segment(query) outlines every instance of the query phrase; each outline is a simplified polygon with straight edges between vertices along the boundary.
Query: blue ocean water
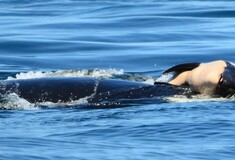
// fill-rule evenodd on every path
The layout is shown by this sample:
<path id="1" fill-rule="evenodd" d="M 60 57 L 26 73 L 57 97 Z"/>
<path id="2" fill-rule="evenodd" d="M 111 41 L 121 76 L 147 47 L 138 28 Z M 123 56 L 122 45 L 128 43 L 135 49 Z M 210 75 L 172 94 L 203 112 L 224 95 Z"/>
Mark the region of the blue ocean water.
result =
<path id="1" fill-rule="evenodd" d="M 34 0 L 2 0 L 0 4 L 0 79 L 47 77 L 54 76 L 79 76 L 112 77 L 141 81 L 149 81 L 161 75 L 164 70 L 176 64 L 188 62 L 204 62 L 221 59 L 235 62 L 235 20 L 235 2 L 227 0 L 216 1 L 182 0 L 128 0 L 50 0 L 46 1 Z M 182 160 L 197 159 L 217 160 L 226 159 L 234 159 L 235 155 L 234 135 L 235 119 L 234 99 L 229 99 L 205 97 L 196 97 L 192 99 L 181 97 L 169 97 L 169 103 L 151 104 L 138 104 L 128 107 L 105 109 L 96 109 L 78 108 L 80 102 L 69 104 L 53 104 L 49 102 L 45 103 L 46 109 L 31 104 L 16 95 L 9 95 L 9 100 L 7 104 L 0 104 L 1 108 L 10 110 L 0 110 L 0 159 L 109 159 L 178 159 Z"/>

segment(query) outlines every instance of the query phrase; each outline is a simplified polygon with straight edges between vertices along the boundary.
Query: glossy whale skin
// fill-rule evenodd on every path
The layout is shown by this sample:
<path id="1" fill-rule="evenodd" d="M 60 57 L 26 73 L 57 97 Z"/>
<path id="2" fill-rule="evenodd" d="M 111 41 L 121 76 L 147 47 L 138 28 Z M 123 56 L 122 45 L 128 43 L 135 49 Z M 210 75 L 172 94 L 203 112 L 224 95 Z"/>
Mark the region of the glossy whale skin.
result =
<path id="1" fill-rule="evenodd" d="M 178 94 L 183 94 L 186 90 L 179 87 L 167 84 L 161 83 L 153 85 L 143 83 L 124 80 L 108 79 L 101 79 L 89 77 L 58 77 L 54 78 L 40 78 L 36 79 L 14 80 L 4 80 L 0 82 L 0 92 L 2 95 L 12 93 L 16 93 L 19 97 L 23 98 L 32 103 L 49 101 L 50 102 L 67 102 L 80 99 L 81 98 L 88 97 L 88 102 L 99 102 L 103 100 L 127 98 L 131 99 L 140 98 L 150 98 L 156 96 L 164 96 Z"/>

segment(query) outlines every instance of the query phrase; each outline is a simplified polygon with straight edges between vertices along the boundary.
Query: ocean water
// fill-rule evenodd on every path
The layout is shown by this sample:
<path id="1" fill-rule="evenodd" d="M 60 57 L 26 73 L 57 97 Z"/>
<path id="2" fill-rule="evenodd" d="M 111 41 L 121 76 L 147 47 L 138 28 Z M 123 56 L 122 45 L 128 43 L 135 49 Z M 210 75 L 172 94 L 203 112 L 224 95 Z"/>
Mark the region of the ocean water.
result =
<path id="1" fill-rule="evenodd" d="M 53 77 L 57 76 L 76 77 L 88 76 L 125 79 L 147 83 L 152 83 L 154 79 L 160 76 L 163 71 L 176 64 L 191 62 L 205 62 L 221 59 L 235 62 L 235 2 L 227 0 L 208 0 L 204 1 L 196 0 L 78 0 L 50 0 L 46 1 L 34 0 L 1 0 L 0 7 L 0 79 L 26 79 L 42 77 Z M 197 96 L 190 99 L 183 97 L 167 97 L 167 103 L 137 103 L 131 106 L 102 109 L 92 109 L 80 106 L 86 102 L 82 100 L 69 103 L 56 103 L 46 102 L 40 105 L 30 103 L 15 94 L 11 94 L 7 97 L 7 103 L 0 104 L 0 160 L 19 159 L 25 160 L 38 159 L 102 159 L 106 160 L 127 159 L 141 159 L 217 160 L 234 159 L 235 155 L 235 113 L 234 98 L 214 98 L 207 96 Z M 164 76 L 159 79 L 164 81 Z"/>

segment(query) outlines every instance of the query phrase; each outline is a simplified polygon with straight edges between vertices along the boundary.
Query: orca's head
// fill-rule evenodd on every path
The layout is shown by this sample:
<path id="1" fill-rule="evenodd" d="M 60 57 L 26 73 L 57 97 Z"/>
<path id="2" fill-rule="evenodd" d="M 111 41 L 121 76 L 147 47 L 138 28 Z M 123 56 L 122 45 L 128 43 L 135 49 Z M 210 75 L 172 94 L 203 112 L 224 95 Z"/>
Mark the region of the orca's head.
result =
<path id="1" fill-rule="evenodd" d="M 225 67 L 223 74 L 222 72 L 221 77 L 218 84 L 216 91 L 216 93 L 225 97 L 227 96 L 231 96 L 235 94 L 235 64 L 230 62 L 226 62 L 226 69 Z"/>

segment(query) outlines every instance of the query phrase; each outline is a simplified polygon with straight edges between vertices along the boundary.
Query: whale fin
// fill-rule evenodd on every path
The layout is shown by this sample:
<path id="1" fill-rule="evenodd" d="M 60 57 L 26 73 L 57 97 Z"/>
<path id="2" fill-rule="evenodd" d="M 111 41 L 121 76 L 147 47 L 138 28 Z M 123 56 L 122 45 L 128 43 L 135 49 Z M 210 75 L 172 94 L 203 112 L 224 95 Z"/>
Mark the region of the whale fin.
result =
<path id="1" fill-rule="evenodd" d="M 167 74 L 173 72 L 175 72 L 176 76 L 177 75 L 183 72 L 192 70 L 198 67 L 201 63 L 187 63 L 183 64 L 180 64 L 172 67 L 163 72 L 163 74 Z"/>

